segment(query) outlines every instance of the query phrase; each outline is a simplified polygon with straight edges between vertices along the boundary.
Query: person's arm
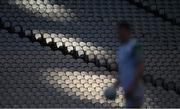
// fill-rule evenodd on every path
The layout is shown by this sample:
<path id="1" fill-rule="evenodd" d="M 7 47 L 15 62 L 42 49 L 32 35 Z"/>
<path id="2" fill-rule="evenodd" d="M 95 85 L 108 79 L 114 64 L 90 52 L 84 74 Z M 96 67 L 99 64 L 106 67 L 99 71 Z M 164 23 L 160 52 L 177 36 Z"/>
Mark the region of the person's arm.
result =
<path id="1" fill-rule="evenodd" d="M 119 77 L 118 71 L 115 71 L 113 75 L 116 80 L 114 84 L 113 83 L 113 87 L 117 89 L 119 86 L 119 79 L 118 75 Z M 118 70 L 119 63 L 118 62 L 119 52 L 117 50 L 116 55 L 116 67 Z"/>
<path id="2" fill-rule="evenodd" d="M 118 88 L 119 86 L 119 81 L 118 72 L 114 71 L 116 72 L 113 72 L 113 75 L 116 80 L 114 84 L 113 85 L 114 88 Z"/>

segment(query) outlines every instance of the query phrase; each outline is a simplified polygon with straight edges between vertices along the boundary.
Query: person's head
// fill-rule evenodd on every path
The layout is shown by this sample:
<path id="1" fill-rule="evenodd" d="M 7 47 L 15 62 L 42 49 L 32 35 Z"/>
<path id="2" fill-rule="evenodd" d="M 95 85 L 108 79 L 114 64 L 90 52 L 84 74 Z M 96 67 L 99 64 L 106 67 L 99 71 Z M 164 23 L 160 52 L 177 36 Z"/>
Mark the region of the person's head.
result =
<path id="1" fill-rule="evenodd" d="M 123 23 L 118 23 L 118 40 L 122 42 L 125 42 L 129 40 L 131 35 L 131 29 L 130 24 L 125 21 L 121 22 Z"/>

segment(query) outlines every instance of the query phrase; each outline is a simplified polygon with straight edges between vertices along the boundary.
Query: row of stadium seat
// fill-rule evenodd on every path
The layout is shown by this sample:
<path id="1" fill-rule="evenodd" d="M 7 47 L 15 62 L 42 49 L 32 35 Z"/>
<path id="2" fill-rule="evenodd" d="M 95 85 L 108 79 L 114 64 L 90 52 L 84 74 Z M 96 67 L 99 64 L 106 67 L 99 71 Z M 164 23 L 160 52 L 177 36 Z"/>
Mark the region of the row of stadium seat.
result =
<path id="1" fill-rule="evenodd" d="M 42 47 L 38 42 L 31 43 L 28 38 L 20 38 L 18 34 L 11 34 L 4 30 L 0 30 L 0 83 L 1 81 L 0 90 L 0 95 L 1 107 L 17 107 L 15 108 L 24 107 L 35 108 L 39 107 L 43 108 L 45 107 L 49 108 L 56 107 L 56 108 L 63 107 L 73 108 L 78 107 L 84 107 L 95 108 L 99 107 L 103 108 L 108 107 L 124 107 L 124 102 L 123 91 L 121 87 L 119 90 L 117 99 L 114 101 L 110 101 L 106 100 L 103 96 L 103 91 L 106 87 L 111 85 L 115 80 L 113 76 L 116 72 L 110 72 L 106 69 L 97 67 L 94 69 L 95 65 L 91 63 L 86 64 L 82 59 L 75 59 L 70 55 L 65 55 L 60 51 L 53 51 L 48 47 Z M 148 83 L 145 86 L 145 90 L 144 94 L 145 98 L 144 107 L 180 107 L 179 103 L 180 99 L 178 95 L 173 91 L 167 91 L 160 87 L 154 87 L 152 84 Z M 80 64 L 85 66 L 77 66 Z"/>

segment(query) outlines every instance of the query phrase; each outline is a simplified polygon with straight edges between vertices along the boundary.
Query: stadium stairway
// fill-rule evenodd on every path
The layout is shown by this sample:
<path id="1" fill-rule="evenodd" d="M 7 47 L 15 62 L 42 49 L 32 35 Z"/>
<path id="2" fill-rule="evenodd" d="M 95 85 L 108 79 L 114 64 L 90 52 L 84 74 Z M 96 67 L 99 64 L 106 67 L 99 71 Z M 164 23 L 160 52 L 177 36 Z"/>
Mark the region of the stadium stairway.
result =
<path id="1" fill-rule="evenodd" d="M 164 0 L 160 1 L 154 0 L 129 0 L 130 2 L 131 3 L 137 6 L 137 7 L 145 9 L 148 12 L 150 12 L 154 14 L 159 17 L 161 17 L 166 21 L 168 21 L 175 25 L 176 25 L 180 26 L 180 22 L 179 18 L 180 14 L 179 16 L 180 8 L 179 9 L 180 2 L 177 0 L 170 1 L 168 0 Z"/>

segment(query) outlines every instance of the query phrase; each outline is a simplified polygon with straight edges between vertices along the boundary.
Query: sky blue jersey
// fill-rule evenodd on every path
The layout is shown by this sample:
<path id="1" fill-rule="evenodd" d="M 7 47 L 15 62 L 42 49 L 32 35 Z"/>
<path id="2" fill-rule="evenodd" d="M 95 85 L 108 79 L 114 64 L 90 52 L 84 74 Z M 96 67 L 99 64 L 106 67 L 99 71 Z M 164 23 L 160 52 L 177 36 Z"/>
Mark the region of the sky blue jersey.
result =
<path id="1" fill-rule="evenodd" d="M 138 63 L 143 60 L 142 54 L 142 50 L 138 43 L 136 39 L 132 39 L 127 42 L 123 43 L 122 43 L 120 47 L 118 48 L 117 52 L 116 56 L 117 54 L 117 61 L 116 59 L 118 66 L 118 80 L 123 88 L 125 92 L 127 91 L 129 87 L 132 83 L 135 77 L 135 75 Z M 142 96 L 139 94 L 143 93 L 142 90 L 143 92 L 143 87 L 141 83 L 139 83 L 135 91 L 134 92 L 135 95 L 140 96 Z"/>

